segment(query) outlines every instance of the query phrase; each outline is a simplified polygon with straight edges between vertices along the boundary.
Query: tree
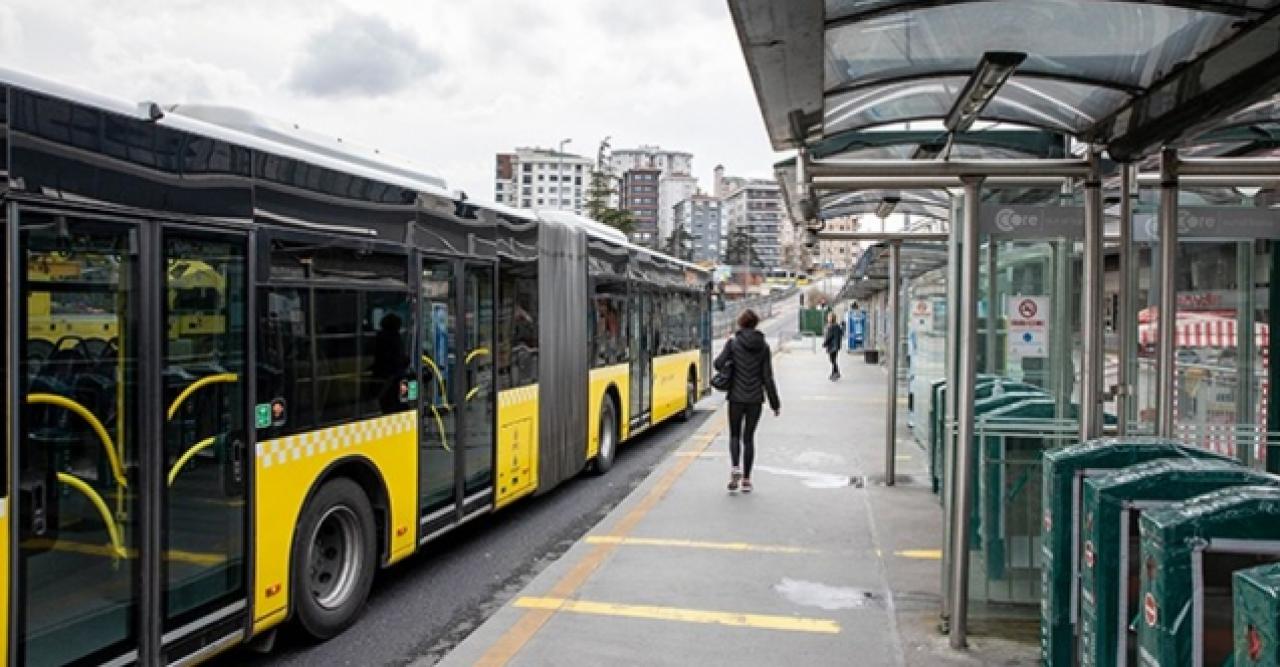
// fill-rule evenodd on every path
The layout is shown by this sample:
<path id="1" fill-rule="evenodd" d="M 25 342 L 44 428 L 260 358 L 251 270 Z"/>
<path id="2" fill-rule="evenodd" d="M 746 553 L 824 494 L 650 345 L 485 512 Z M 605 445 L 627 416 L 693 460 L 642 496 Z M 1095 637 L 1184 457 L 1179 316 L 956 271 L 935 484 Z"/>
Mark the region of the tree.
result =
<path id="1" fill-rule="evenodd" d="M 760 259 L 754 248 L 754 239 L 748 233 L 741 229 L 735 229 L 728 237 L 725 254 L 726 263 L 732 265 L 739 265 L 757 267 L 761 264 Z"/>
<path id="2" fill-rule="evenodd" d="M 686 261 L 690 261 L 692 257 L 691 236 L 685 229 L 683 224 L 677 223 L 667 240 L 664 252 L 672 256 Z"/>
<path id="3" fill-rule="evenodd" d="M 629 235 L 634 227 L 634 219 L 630 211 L 610 206 L 617 191 L 613 184 L 615 180 L 608 162 L 609 136 L 601 141 L 597 157 L 597 163 L 590 175 L 586 206 L 587 215 L 594 220 L 617 229 Z"/>

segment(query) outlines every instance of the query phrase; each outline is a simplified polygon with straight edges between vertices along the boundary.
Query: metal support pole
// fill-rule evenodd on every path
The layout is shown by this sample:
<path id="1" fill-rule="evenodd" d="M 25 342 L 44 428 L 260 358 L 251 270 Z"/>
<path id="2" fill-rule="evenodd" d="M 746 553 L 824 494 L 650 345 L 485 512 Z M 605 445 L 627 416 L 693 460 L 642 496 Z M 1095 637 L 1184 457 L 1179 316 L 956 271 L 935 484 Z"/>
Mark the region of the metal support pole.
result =
<path id="1" fill-rule="evenodd" d="M 990 240 L 987 245 L 986 262 L 986 296 L 985 300 L 986 308 L 984 344 L 985 372 L 994 375 L 1000 375 L 1000 370 L 997 362 L 998 350 L 998 332 L 1000 308 L 996 297 L 998 291 L 997 244 L 994 240 Z"/>
<path id="2" fill-rule="evenodd" d="M 953 450 L 955 441 L 952 429 L 955 422 L 955 388 L 958 384 L 957 347 L 959 340 L 959 296 L 960 234 L 965 222 L 963 216 L 963 197 L 953 197 L 951 209 L 952 218 L 949 235 L 946 294 L 947 331 L 945 341 L 945 391 L 943 433 L 938 435 L 942 449 L 943 470 L 942 499 L 945 519 L 943 533 L 941 617 L 947 620 L 950 615 L 950 580 L 952 515 L 954 484 L 954 459 Z"/>
<path id="3" fill-rule="evenodd" d="M 1082 361 L 1080 404 L 1080 436 L 1082 440 L 1090 440 L 1101 435 L 1102 426 L 1100 394 L 1104 357 L 1101 309 L 1103 274 L 1103 204 L 1101 192 L 1100 154 L 1091 147 L 1089 154 L 1090 171 L 1084 182 L 1085 216 L 1082 294 L 1083 310 L 1081 321 Z"/>
<path id="4" fill-rule="evenodd" d="M 1131 316 L 1133 289 L 1132 263 L 1132 220 L 1135 168 L 1131 163 L 1121 164 L 1119 228 L 1119 287 L 1117 307 L 1114 320 L 1117 336 L 1120 363 L 1117 370 L 1116 396 L 1118 435 L 1122 437 L 1128 435 L 1132 401 L 1132 366 L 1134 359 L 1133 339 L 1137 322 L 1131 323 Z"/>
<path id="5" fill-rule="evenodd" d="M 1177 253 L 1178 159 L 1176 149 L 1164 148 L 1161 154 L 1160 164 L 1161 182 L 1159 220 L 1159 299 L 1157 357 L 1157 416 L 1155 428 L 1156 436 L 1174 437 L 1174 417 L 1173 404 L 1175 388 L 1175 361 L 1176 291 L 1174 277 Z"/>
<path id="6" fill-rule="evenodd" d="M 1255 312 L 1254 265 L 1254 241 L 1242 241 L 1237 243 L 1237 289 L 1240 297 L 1237 309 L 1236 358 L 1237 379 L 1236 398 L 1237 402 L 1235 424 L 1232 436 L 1237 460 L 1248 467 L 1253 464 L 1253 449 L 1258 439 L 1255 431 L 1244 427 L 1256 423 L 1257 412 L 1254 408 L 1255 338 L 1254 316 Z"/>
<path id="7" fill-rule="evenodd" d="M 900 286 L 900 244 L 892 241 L 889 245 L 889 282 L 888 309 L 889 313 L 887 355 L 886 363 L 888 369 L 885 454 L 885 485 L 890 487 L 895 485 L 896 465 L 896 436 L 898 371 L 900 354 L 899 345 L 899 323 L 901 319 Z"/>
<path id="8" fill-rule="evenodd" d="M 983 180 L 979 177 L 965 179 L 965 220 L 961 258 L 960 323 L 960 346 L 958 356 L 958 384 L 956 388 L 958 435 L 954 465 L 954 493 L 952 505 L 950 595 L 951 610 L 950 625 L 950 646 L 956 650 L 967 646 L 967 620 L 969 585 L 970 511 L 975 472 L 972 468 L 972 456 L 974 448 L 974 396 L 976 373 L 976 352 L 979 240 L 977 220 L 980 214 L 980 191 Z"/>

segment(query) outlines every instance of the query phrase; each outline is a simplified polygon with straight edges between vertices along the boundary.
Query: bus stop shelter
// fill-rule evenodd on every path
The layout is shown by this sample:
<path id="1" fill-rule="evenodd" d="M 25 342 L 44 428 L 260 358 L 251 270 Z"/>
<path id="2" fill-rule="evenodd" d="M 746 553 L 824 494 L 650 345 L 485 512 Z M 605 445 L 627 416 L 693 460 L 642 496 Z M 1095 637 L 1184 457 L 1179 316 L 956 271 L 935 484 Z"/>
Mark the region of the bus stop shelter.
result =
<path id="1" fill-rule="evenodd" d="M 973 389 L 978 371 L 979 295 L 985 293 L 991 318 L 999 295 L 1017 294 L 1017 284 L 1000 294 L 995 271 L 982 271 L 983 244 L 990 269 L 1005 253 L 1021 251 L 1018 240 L 1053 239 L 1047 258 L 1021 273 L 1055 288 L 1056 323 L 1057 359 L 1080 370 L 1063 372 L 1058 400 L 1070 401 L 1079 439 L 1103 434 L 1106 400 L 1114 400 L 1121 433 L 1129 426 L 1135 385 L 1146 381 L 1154 398 L 1152 431 L 1175 437 L 1178 243 L 1236 225 L 1245 230 L 1229 238 L 1272 238 L 1280 163 L 1267 148 L 1280 115 L 1280 1 L 1064 2 L 1057 0 L 999 0 L 987 2 L 928 2 L 897 0 L 731 0 L 730 6 L 768 134 L 775 150 L 796 150 L 795 160 L 778 166 L 793 218 L 813 236 L 888 241 L 891 268 L 903 242 L 944 241 L 949 252 L 947 363 L 956 451 L 948 478 L 944 608 L 953 648 L 964 648 L 968 631 L 971 461 L 975 432 Z M 1133 246 L 1148 243 L 1156 336 L 1145 368 L 1122 358 L 1113 386 L 1104 386 L 1104 259 L 1108 242 L 1119 250 L 1118 349 L 1136 349 Z M 882 213 L 896 208 L 947 217 L 945 232 L 823 232 L 822 219 L 836 215 Z M 972 138 L 1009 130 L 1037 130 L 1057 154 L 1037 153 Z M 1186 203 L 1193 192 L 1208 200 L 1228 188 L 1253 211 L 1216 217 Z M 929 129 L 931 138 L 894 141 L 908 127 Z M 1248 326 L 1239 328 L 1243 342 L 1253 339 Z M 994 346 L 994 327 L 984 341 Z"/>

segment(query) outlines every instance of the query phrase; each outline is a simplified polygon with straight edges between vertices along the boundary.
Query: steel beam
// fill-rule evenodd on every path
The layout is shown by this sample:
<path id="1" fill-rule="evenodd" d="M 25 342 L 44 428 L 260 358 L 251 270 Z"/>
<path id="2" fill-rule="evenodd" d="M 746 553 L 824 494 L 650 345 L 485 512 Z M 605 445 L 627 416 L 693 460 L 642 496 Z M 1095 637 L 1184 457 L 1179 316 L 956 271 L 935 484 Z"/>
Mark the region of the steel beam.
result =
<path id="1" fill-rule="evenodd" d="M 889 245 L 889 284 L 888 307 L 889 313 L 887 355 L 888 378 L 887 383 L 886 433 L 885 450 L 885 486 L 895 486 L 896 468 L 896 437 L 898 394 L 897 389 L 900 346 L 899 341 L 900 337 L 899 324 L 901 320 L 900 279 L 901 275 L 900 256 L 900 243 L 892 241 Z"/>
<path id="2" fill-rule="evenodd" d="M 1157 357 L 1157 408 L 1156 435 L 1171 438 L 1174 434 L 1174 422 L 1173 403 L 1175 388 L 1175 367 L 1176 287 L 1174 277 L 1177 253 L 1178 160 L 1176 150 L 1167 147 L 1161 154 L 1161 181 L 1159 219 L 1159 255 L 1158 259 L 1159 295 Z"/>
<path id="3" fill-rule="evenodd" d="M 1102 380 L 1104 350 L 1101 321 L 1103 273 L 1103 205 L 1101 187 L 1100 155 L 1097 150 L 1091 148 L 1089 153 L 1090 173 L 1084 183 L 1085 209 L 1082 295 L 1083 307 L 1081 322 L 1082 360 L 1080 414 L 1080 435 L 1082 440 L 1090 440 L 1101 435 L 1102 425 L 1100 392 Z"/>
<path id="4" fill-rule="evenodd" d="M 980 177 L 1017 177 L 1034 176 L 1057 177 L 1085 177 L 1088 172 L 1088 161 L 1074 159 L 986 159 L 964 160 L 851 160 L 827 159 L 812 161 L 809 166 L 809 174 L 814 177 L 869 177 L 876 178 L 949 177 L 975 176 Z"/>
<path id="5" fill-rule="evenodd" d="M 1213 158 L 1181 158 L 1178 162 L 1178 174 L 1180 179 L 1190 176 L 1258 176 L 1280 178 L 1280 159 L 1272 158 L 1225 157 Z"/>
<path id="6" fill-rule="evenodd" d="M 974 447 L 974 396 L 976 373 L 976 353 L 979 243 L 978 224 L 982 178 L 972 178 L 965 181 L 965 222 L 962 234 L 960 308 L 960 330 L 958 360 L 958 384 L 955 388 L 958 437 L 953 464 L 954 476 L 951 520 L 950 623 L 950 647 L 957 649 L 965 648 L 967 644 L 967 619 L 969 587 L 970 510 L 975 473 L 971 460 Z"/>
<path id="7" fill-rule="evenodd" d="M 949 240 L 949 234 L 945 233 L 923 232 L 853 232 L 825 231 L 818 234 L 820 240 L 850 240 L 891 241 L 896 242 L 909 241 L 945 242 Z"/>
<path id="8" fill-rule="evenodd" d="M 1135 351 L 1133 344 L 1133 335 L 1136 329 L 1136 320 L 1131 313 L 1133 281 L 1132 270 L 1132 222 L 1135 167 L 1130 163 L 1123 163 L 1121 167 L 1119 227 L 1119 287 L 1117 309 L 1115 319 L 1120 363 L 1117 370 L 1117 382 L 1115 390 L 1117 409 L 1117 434 L 1122 437 L 1128 435 L 1132 396 L 1132 355 Z"/>
<path id="9" fill-rule="evenodd" d="M 815 177 L 811 176 L 811 183 L 814 190 L 827 192 L 836 191 L 880 190 L 934 190 L 963 187 L 963 179 L 959 176 L 855 176 Z M 1004 176 L 987 178 L 985 182 L 991 187 L 1007 186 L 1046 187 L 1058 188 L 1065 181 L 1073 177 L 1059 176 Z"/>
<path id="10" fill-rule="evenodd" d="M 1185 176 L 1180 173 L 1179 182 L 1181 187 L 1222 187 L 1245 186 L 1274 187 L 1280 184 L 1280 173 L 1269 175 L 1229 174 Z M 1137 175 L 1137 184 L 1144 186 L 1158 186 L 1161 182 L 1161 177 L 1159 173 L 1145 172 Z"/>

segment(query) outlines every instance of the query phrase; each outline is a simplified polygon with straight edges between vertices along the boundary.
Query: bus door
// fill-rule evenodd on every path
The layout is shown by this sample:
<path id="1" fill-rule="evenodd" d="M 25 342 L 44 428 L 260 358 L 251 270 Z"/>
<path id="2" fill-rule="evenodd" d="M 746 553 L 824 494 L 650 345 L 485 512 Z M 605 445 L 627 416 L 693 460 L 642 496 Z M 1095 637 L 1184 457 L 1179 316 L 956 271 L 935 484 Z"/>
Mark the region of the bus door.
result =
<path id="1" fill-rule="evenodd" d="M 631 356 L 630 380 L 630 413 L 633 426 L 643 423 L 649 419 L 652 378 L 652 342 L 650 334 L 653 327 L 650 323 L 651 308 L 654 301 L 652 293 L 633 283 L 630 295 L 630 312 L 637 314 L 630 318 L 631 329 L 630 334 Z"/>
<path id="2" fill-rule="evenodd" d="M 19 219 L 17 328 L 17 473 L 13 478 L 17 532 L 14 597 L 16 661 L 26 665 L 139 660 L 155 662 L 177 660 L 211 644 L 238 639 L 246 614 L 245 534 L 247 512 L 245 474 L 245 237 L 162 231 L 160 225 L 23 210 Z"/>
<path id="3" fill-rule="evenodd" d="M 463 356 L 461 367 L 463 432 L 462 441 L 463 519 L 477 512 L 487 510 L 493 503 L 495 407 L 494 343 L 496 302 L 495 295 L 495 270 L 492 264 L 466 263 L 464 269 L 463 297 L 464 335 Z"/>
<path id="4" fill-rule="evenodd" d="M 147 321 L 160 328 L 162 455 L 147 459 L 160 461 L 160 599 L 165 662 L 170 662 L 224 642 L 238 641 L 247 613 L 247 555 L 249 443 L 248 370 L 249 335 L 246 234 L 211 234 L 174 226 L 164 228 L 159 244 L 163 277 L 158 303 L 149 304 Z M 265 412 L 255 418 L 264 426 L 271 416 Z"/>
<path id="5" fill-rule="evenodd" d="M 458 521 L 458 470 L 463 461 L 458 456 L 459 389 L 457 368 L 464 358 L 459 353 L 459 281 L 456 261 L 423 257 L 421 264 L 421 285 L 419 341 L 420 355 L 420 443 L 419 470 L 420 536 L 424 540 L 446 530 Z"/>
<path id="6" fill-rule="evenodd" d="M 421 359 L 420 470 L 421 539 L 425 541 L 445 531 L 474 512 L 487 510 L 492 501 L 493 469 L 494 390 L 495 272 L 491 264 L 470 263 L 449 259 L 423 258 L 421 263 L 420 352 Z"/>

